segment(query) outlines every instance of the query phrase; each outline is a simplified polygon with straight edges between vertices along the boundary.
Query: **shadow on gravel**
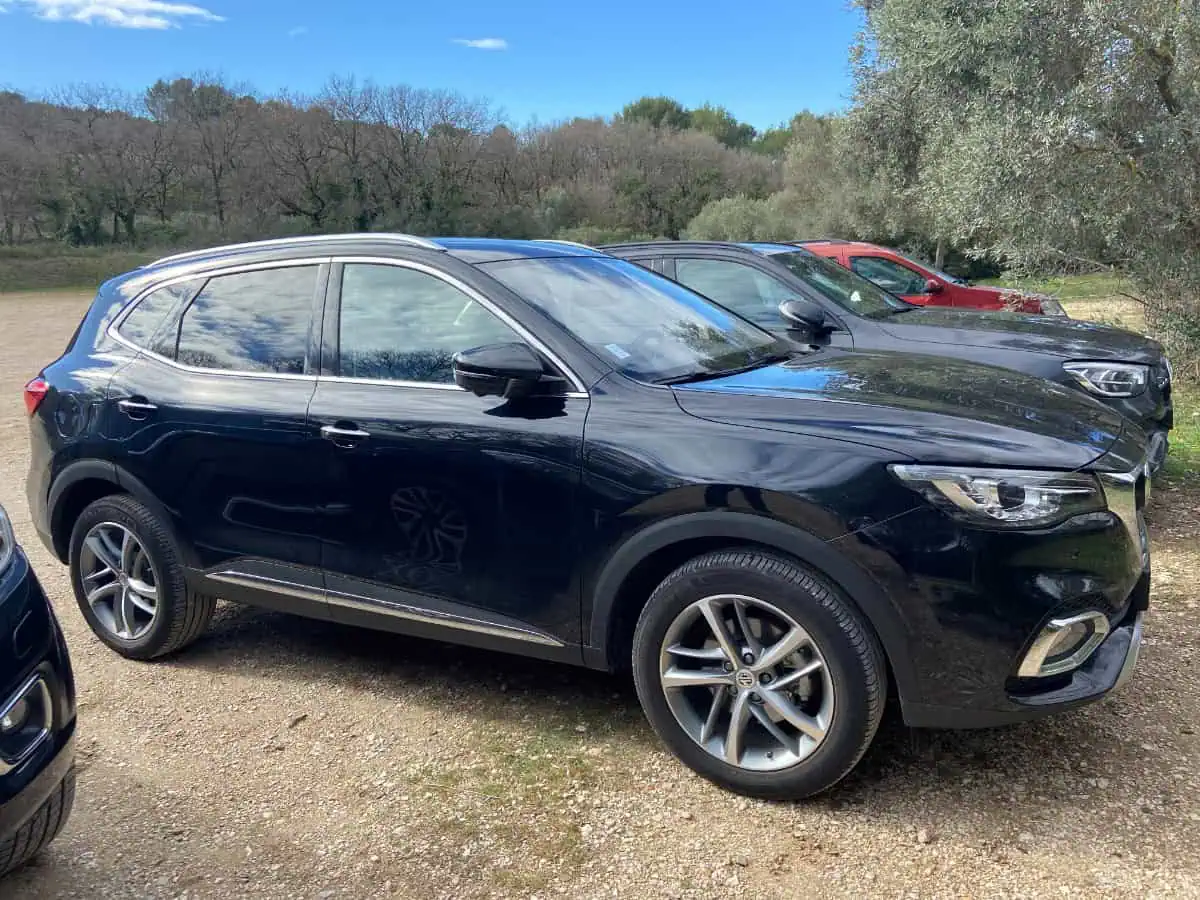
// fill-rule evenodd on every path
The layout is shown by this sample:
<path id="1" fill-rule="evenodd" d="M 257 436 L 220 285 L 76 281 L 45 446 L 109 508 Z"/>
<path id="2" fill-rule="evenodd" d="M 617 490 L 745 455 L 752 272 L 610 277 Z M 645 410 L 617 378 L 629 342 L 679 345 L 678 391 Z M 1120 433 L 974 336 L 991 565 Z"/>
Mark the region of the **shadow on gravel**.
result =
<path id="1" fill-rule="evenodd" d="M 590 735 L 611 737 L 636 752 L 658 746 L 643 717 L 630 679 L 573 667 L 234 606 L 223 606 L 206 637 L 170 665 L 282 681 L 298 681 L 398 698 L 419 694 L 422 705 L 476 717 L 516 730 L 560 731 L 585 723 Z M 933 826 L 952 823 L 976 832 L 982 845 L 993 840 L 995 827 L 1009 821 L 1013 838 L 1019 832 L 1052 833 L 1056 822 L 1092 821 L 1103 828 L 1112 806 L 1095 802 L 1115 790 L 1122 775 L 1142 765 L 1136 700 L 1118 699 L 1091 708 L 1009 728 L 955 732 L 914 731 L 905 727 L 892 707 L 875 742 L 856 770 L 829 794 L 812 802 L 819 807 L 876 817 L 903 814 L 909 821 L 915 806 Z M 1136 792 L 1136 786 L 1127 783 L 1119 790 Z"/>

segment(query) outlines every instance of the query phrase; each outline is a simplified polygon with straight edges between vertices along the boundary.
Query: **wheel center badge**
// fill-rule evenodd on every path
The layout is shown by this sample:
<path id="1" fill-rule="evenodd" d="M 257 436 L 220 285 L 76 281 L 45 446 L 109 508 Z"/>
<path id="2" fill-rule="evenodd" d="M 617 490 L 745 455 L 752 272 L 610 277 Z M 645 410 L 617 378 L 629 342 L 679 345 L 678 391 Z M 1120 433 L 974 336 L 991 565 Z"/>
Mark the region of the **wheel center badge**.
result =
<path id="1" fill-rule="evenodd" d="M 738 687 L 746 689 L 756 686 L 756 678 L 753 672 L 748 669 L 741 669 L 736 673 L 735 680 Z"/>

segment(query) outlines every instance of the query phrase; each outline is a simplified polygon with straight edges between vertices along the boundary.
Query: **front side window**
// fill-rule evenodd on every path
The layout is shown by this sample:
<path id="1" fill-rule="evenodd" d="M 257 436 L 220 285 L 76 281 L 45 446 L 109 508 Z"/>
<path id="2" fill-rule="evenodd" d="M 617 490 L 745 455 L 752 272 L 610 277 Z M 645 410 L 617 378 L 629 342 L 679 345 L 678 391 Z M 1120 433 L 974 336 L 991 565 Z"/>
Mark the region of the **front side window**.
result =
<path id="1" fill-rule="evenodd" d="M 318 266 L 300 266 L 217 276 L 208 281 L 184 314 L 179 329 L 176 359 L 182 364 L 208 369 L 263 373 L 300 374 L 305 373 L 309 331 Z"/>
<path id="2" fill-rule="evenodd" d="M 601 358 L 628 377 L 657 383 L 716 375 L 726 371 L 758 365 L 787 354 L 784 345 L 764 331 L 683 286 L 626 261 L 598 256 L 515 259 L 481 264 L 481 268 L 556 321 Z"/>
<path id="3" fill-rule="evenodd" d="M 452 357 L 459 351 L 489 344 L 522 341 L 519 335 L 500 318 L 459 289 L 434 275 L 405 267 L 371 264 L 346 264 L 342 279 L 338 374 L 345 377 L 440 384 L 454 384 Z"/>
<path id="4" fill-rule="evenodd" d="M 817 255 L 805 250 L 771 253 L 768 258 L 786 267 L 808 287 L 849 312 L 869 318 L 879 318 L 915 308 L 911 304 L 890 294 L 871 281 L 829 259 Z"/>
<path id="5" fill-rule="evenodd" d="M 910 295 L 926 293 L 926 276 L 891 260 L 879 257 L 851 257 L 851 267 L 853 271 L 897 295 Z"/>
<path id="6" fill-rule="evenodd" d="M 778 328 L 781 322 L 779 305 L 786 300 L 797 299 L 798 295 L 776 279 L 765 273 L 745 264 L 723 260 L 691 258 L 679 258 L 676 262 L 676 279 L 690 288 L 731 309 L 754 322 L 768 328 Z"/>

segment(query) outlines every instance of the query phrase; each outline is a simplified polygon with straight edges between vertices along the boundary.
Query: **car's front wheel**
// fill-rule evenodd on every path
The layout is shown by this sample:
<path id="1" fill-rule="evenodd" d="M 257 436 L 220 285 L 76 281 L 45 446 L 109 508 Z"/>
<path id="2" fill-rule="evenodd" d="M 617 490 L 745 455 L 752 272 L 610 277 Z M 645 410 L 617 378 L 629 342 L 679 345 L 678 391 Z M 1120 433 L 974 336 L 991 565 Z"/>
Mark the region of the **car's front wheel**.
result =
<path id="1" fill-rule="evenodd" d="M 886 666 L 875 634 L 835 586 L 815 572 L 783 556 L 755 549 L 712 552 L 685 563 L 658 585 L 640 616 L 634 639 L 634 674 L 639 697 L 654 731 L 683 762 L 707 778 L 738 793 L 770 799 L 799 799 L 827 790 L 849 773 L 869 747 L 882 717 L 886 695 Z"/>

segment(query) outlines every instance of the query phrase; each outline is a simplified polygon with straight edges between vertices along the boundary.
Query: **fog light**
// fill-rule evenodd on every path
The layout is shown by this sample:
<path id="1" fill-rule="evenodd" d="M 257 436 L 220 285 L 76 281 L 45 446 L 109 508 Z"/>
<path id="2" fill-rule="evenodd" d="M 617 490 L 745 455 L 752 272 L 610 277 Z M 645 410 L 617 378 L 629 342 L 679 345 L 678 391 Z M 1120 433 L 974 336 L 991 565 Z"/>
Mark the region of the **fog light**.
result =
<path id="1" fill-rule="evenodd" d="M 1076 615 L 1052 620 L 1042 629 L 1019 666 L 1017 675 L 1024 678 L 1043 677 L 1068 673 L 1083 664 L 1108 635 L 1109 625 L 1107 617 L 1099 611 L 1089 611 Z"/>
<path id="2" fill-rule="evenodd" d="M 21 698 L 0 718 L 0 733 L 8 733 L 20 730 L 28 717 L 29 705 L 27 700 Z"/>

